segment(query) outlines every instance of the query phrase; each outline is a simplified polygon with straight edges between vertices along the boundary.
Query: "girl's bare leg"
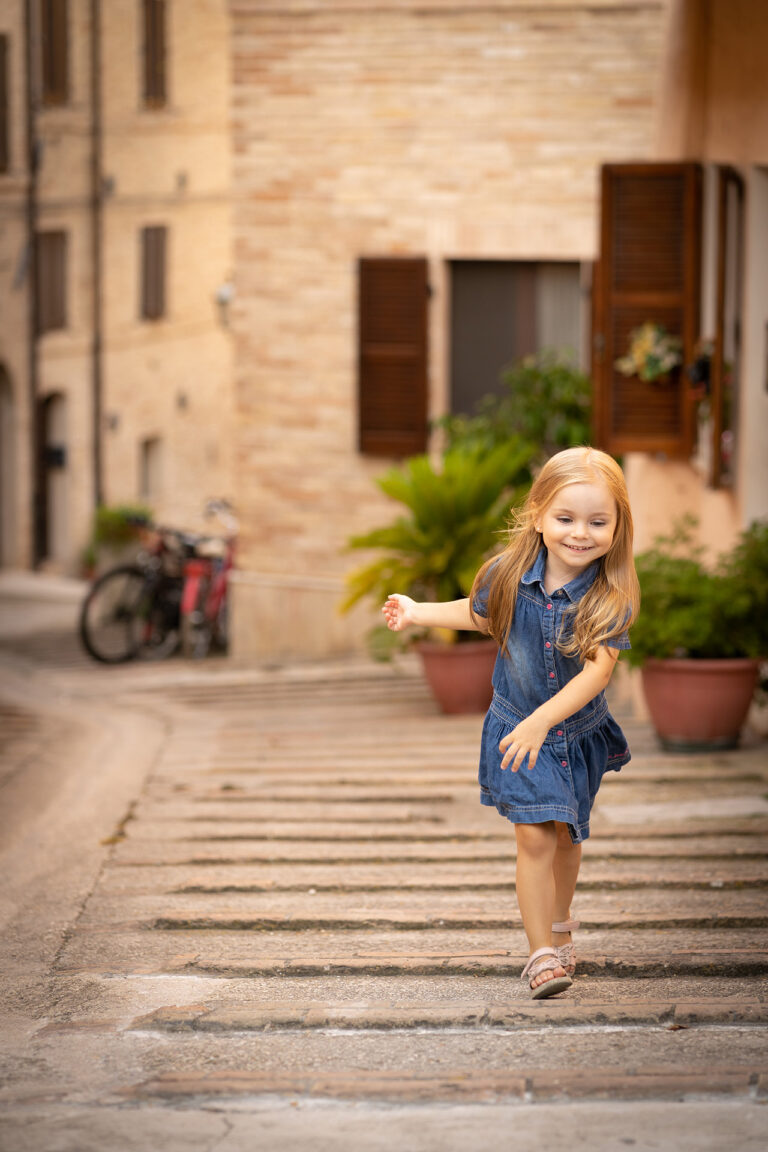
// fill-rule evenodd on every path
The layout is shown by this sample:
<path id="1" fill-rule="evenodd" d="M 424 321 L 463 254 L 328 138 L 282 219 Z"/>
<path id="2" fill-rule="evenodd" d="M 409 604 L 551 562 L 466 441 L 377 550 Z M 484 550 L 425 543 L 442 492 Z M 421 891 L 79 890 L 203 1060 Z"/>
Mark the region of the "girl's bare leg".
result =
<path id="1" fill-rule="evenodd" d="M 555 822 L 550 821 L 539 824 L 515 824 L 517 844 L 516 887 L 518 903 L 531 954 L 544 946 L 552 947 L 552 924 L 554 916 L 556 888 L 555 883 L 554 866 L 558 843 Z M 559 967 L 554 971 L 544 972 L 533 981 L 534 987 L 556 976 L 566 975 Z"/>
<path id="2" fill-rule="evenodd" d="M 553 865 L 555 892 L 553 922 L 568 921 L 571 917 L 571 905 L 578 877 L 582 854 L 582 844 L 572 844 L 566 824 L 556 822 L 557 843 Z M 571 933 L 554 933 L 552 939 L 554 945 L 558 946 L 569 942 Z"/>

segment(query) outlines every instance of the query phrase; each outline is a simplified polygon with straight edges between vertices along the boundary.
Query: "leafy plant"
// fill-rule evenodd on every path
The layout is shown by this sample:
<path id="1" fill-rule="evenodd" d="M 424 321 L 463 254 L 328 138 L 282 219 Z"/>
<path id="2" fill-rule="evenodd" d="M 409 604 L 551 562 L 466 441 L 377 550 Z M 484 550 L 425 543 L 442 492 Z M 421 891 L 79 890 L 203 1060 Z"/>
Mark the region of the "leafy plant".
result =
<path id="1" fill-rule="evenodd" d="M 709 568 L 703 562 L 701 549 L 693 546 L 692 535 L 695 520 L 683 520 L 670 537 L 658 537 L 655 547 L 635 557 L 641 592 L 641 613 L 631 633 L 632 649 L 626 654 L 630 664 L 639 665 L 651 658 L 661 659 L 675 657 L 708 658 L 741 657 L 762 658 L 768 656 L 768 523 L 756 523 L 742 533 L 734 549 L 721 557 L 715 567 Z"/>
<path id="2" fill-rule="evenodd" d="M 590 442 L 592 389 L 589 377 L 579 371 L 565 353 L 549 350 L 524 358 L 504 373 L 505 395 L 489 395 L 482 400 L 473 416 L 448 416 L 438 422 L 446 434 L 448 448 L 463 446 L 472 449 L 490 449 L 519 437 L 537 446 L 536 457 L 544 460 L 561 449 Z"/>
<path id="3" fill-rule="evenodd" d="M 138 537 L 142 526 L 151 521 L 152 514 L 150 509 L 143 505 L 102 505 L 97 508 L 94 518 L 92 541 L 94 547 L 119 547 L 130 543 Z"/>
<path id="4" fill-rule="evenodd" d="M 347 581 L 348 592 L 341 609 L 346 610 L 366 596 L 381 604 L 389 593 L 397 592 L 428 600 L 452 600 L 467 596 L 480 565 L 494 550 L 512 504 L 522 497 L 529 483 L 532 448 L 517 436 L 489 451 L 455 448 L 446 452 L 438 469 L 427 456 L 412 457 L 401 467 L 393 468 L 376 481 L 388 497 L 404 505 L 408 512 L 389 525 L 349 539 L 349 548 L 379 550 L 383 555 L 349 574 Z"/>

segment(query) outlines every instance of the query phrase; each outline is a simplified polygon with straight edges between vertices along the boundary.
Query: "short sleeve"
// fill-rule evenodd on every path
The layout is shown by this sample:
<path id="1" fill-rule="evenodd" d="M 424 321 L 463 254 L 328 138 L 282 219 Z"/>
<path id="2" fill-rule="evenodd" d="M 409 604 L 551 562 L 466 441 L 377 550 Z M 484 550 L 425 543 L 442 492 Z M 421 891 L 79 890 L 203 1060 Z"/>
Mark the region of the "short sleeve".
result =
<path id="1" fill-rule="evenodd" d="M 475 614 L 482 617 L 487 617 L 487 609 L 490 587 L 490 583 L 483 583 L 475 594 L 472 600 L 472 609 Z"/>
<path id="2" fill-rule="evenodd" d="M 628 632 L 624 631 L 623 633 L 606 641 L 606 647 L 622 650 L 627 650 L 631 648 L 631 644 Z"/>

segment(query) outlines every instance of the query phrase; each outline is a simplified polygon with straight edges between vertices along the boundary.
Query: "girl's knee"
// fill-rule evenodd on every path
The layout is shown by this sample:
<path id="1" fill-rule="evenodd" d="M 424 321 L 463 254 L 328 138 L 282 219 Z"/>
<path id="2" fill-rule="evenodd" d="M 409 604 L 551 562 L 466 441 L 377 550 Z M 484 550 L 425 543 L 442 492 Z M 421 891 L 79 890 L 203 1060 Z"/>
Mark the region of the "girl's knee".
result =
<path id="1" fill-rule="evenodd" d="M 516 824 L 515 829 L 518 851 L 530 857 L 540 857 L 551 856 L 555 850 L 557 843 L 557 837 L 554 821 L 535 824 Z"/>
<path id="2" fill-rule="evenodd" d="M 566 850 L 580 850 L 581 845 L 573 843 L 567 824 L 556 822 L 555 826 L 557 842 L 557 847 L 559 851 Z"/>

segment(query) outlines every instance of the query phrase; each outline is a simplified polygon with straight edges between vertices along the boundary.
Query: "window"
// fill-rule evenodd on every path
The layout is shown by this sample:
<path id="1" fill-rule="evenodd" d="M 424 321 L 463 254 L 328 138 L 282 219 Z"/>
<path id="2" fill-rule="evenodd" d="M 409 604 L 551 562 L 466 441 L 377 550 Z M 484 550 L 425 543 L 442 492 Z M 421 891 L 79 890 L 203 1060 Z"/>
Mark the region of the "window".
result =
<path id="1" fill-rule="evenodd" d="M 167 244 L 167 229 L 163 226 L 152 226 L 141 229 L 141 291 L 140 314 L 143 319 L 157 320 L 165 315 L 166 252 Z"/>
<path id="2" fill-rule="evenodd" d="M 7 36 L 0 34 L 0 173 L 8 172 L 10 164 L 9 131 L 10 116 L 9 111 L 9 83 L 8 50 L 9 40 Z"/>
<path id="3" fill-rule="evenodd" d="M 166 54 L 166 0 L 143 0 L 143 97 L 145 106 L 152 108 L 164 107 L 167 100 Z"/>
<path id="4" fill-rule="evenodd" d="M 162 443 L 160 437 L 147 437 L 141 441 L 139 447 L 140 452 L 139 467 L 139 497 L 141 501 L 151 503 L 159 500 L 161 489 L 161 465 Z"/>
<path id="5" fill-rule="evenodd" d="M 36 234 L 35 241 L 36 303 L 37 334 L 41 335 L 52 330 L 63 329 L 67 324 L 66 307 L 66 286 L 67 236 L 64 231 L 49 231 Z"/>
<path id="6" fill-rule="evenodd" d="M 702 173 L 697 164 L 606 165 L 602 171 L 601 248 L 594 286 L 593 379 L 595 390 L 595 436 L 601 447 L 614 454 L 630 451 L 662 452 L 679 457 L 690 456 L 694 435 L 694 411 L 683 368 L 662 384 L 620 374 L 614 363 L 627 352 L 631 332 L 649 320 L 683 340 L 683 365 L 692 363 L 699 328 Z"/>
<path id="7" fill-rule="evenodd" d="M 544 262 L 476 261 L 451 261 L 450 268 L 450 294 L 451 302 L 450 349 L 451 411 L 456 414 L 473 414 L 480 399 L 489 394 L 503 394 L 506 390 L 502 380 L 504 370 L 524 357 L 548 349 L 554 349 L 571 355 L 575 366 L 580 365 L 583 334 L 581 267 L 578 262 Z"/>
<path id="8" fill-rule="evenodd" d="M 358 360 L 359 446 L 363 453 L 386 456 L 406 456 L 423 452 L 427 444 L 427 261 L 422 258 L 363 258 L 358 263 L 358 315 L 359 337 Z"/>
<path id="9" fill-rule="evenodd" d="M 41 0 L 40 8 L 41 30 L 41 54 L 42 100 L 45 105 L 62 105 L 68 101 L 68 21 L 67 0 Z"/>

